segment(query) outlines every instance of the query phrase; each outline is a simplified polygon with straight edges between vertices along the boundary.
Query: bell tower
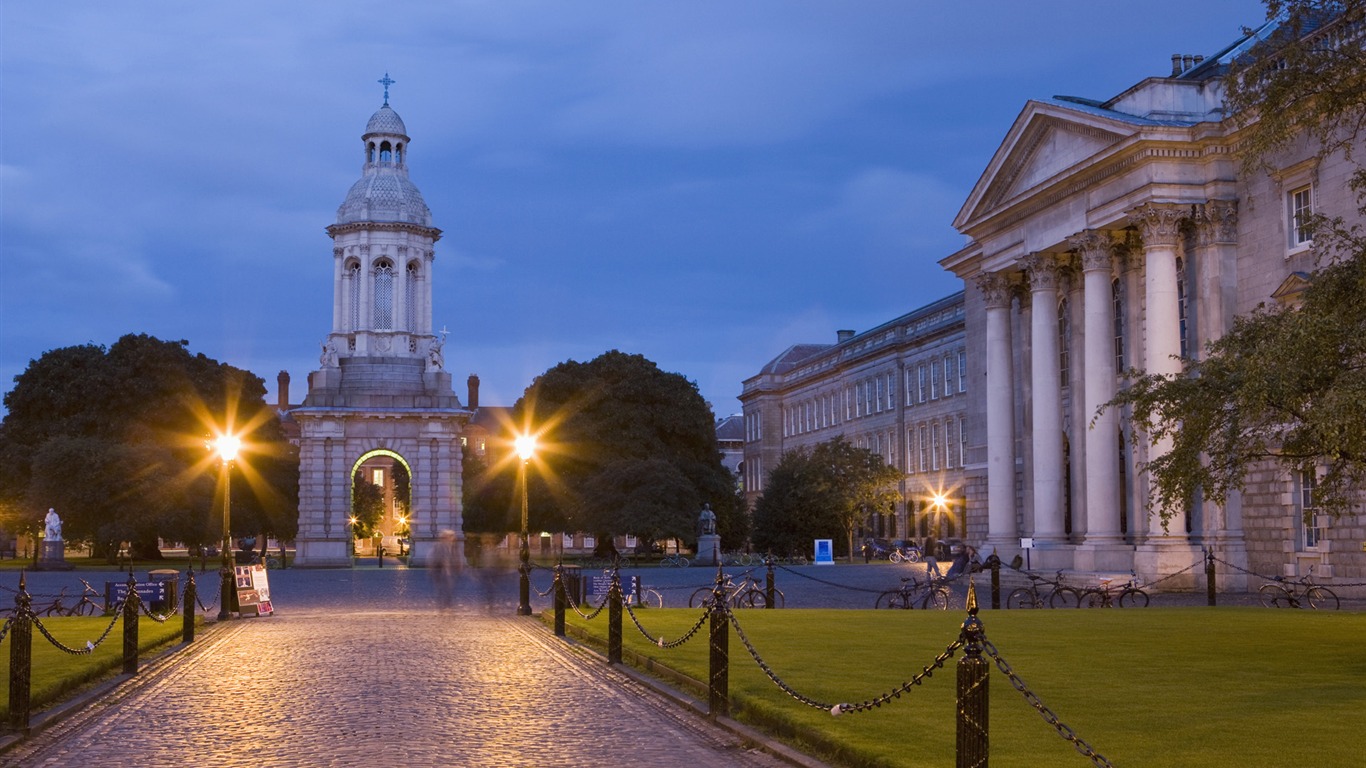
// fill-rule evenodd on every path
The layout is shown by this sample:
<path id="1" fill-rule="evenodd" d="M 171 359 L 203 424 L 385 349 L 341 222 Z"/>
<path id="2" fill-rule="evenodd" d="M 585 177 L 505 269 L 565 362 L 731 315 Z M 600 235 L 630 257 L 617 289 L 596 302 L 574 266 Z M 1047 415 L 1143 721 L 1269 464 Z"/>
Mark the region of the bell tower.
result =
<path id="1" fill-rule="evenodd" d="M 432 226 L 431 212 L 408 174 L 409 137 L 404 122 L 389 104 L 388 87 L 395 83 L 385 74 L 383 105 L 369 118 L 362 136 L 363 160 L 360 177 L 350 188 L 327 232 L 332 240 L 333 299 L 330 330 L 321 344 L 320 368 L 310 374 L 308 396 L 291 414 L 300 424 L 300 510 L 297 564 L 302 567 L 349 565 L 352 561 L 352 482 L 362 464 L 372 460 L 401 463 L 408 476 L 410 498 L 388 511 L 411 532 L 410 565 L 424 565 L 444 529 L 461 533 L 461 435 L 471 413 L 459 403 L 443 358 L 444 339 L 432 333 L 432 270 L 441 230 Z"/>

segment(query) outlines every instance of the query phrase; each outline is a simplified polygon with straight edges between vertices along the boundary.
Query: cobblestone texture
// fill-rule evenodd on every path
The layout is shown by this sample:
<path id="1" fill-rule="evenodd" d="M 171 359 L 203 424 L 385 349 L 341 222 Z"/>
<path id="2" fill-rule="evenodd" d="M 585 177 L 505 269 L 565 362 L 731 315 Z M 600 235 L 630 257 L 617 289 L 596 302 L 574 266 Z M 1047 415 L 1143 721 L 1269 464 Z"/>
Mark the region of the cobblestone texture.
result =
<path id="1" fill-rule="evenodd" d="M 415 571 L 409 577 L 338 573 L 346 588 L 327 577 L 301 577 L 322 590 L 318 600 L 294 607 L 283 577 L 273 590 L 280 610 L 274 617 L 242 619 L 209 634 L 167 667 L 142 674 L 107 697 L 0 756 L 0 766 L 377 766 L 598 766 L 602 765 L 775 766 L 785 764 L 604 665 L 577 655 L 526 617 L 515 617 L 511 604 L 470 599 L 455 611 L 436 611 Z M 381 586 L 373 593 L 359 586 L 372 579 Z"/>

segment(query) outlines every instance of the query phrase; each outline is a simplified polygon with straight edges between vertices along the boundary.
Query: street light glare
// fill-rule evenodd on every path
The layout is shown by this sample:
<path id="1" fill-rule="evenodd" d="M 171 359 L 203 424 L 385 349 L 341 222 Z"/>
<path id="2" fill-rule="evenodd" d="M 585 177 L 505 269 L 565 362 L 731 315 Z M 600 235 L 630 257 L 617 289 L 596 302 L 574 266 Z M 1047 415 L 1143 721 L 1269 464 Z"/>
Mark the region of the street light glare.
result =
<path id="1" fill-rule="evenodd" d="M 519 435 L 515 440 L 515 448 L 518 455 L 524 463 L 534 456 L 536 448 L 536 440 L 534 436 L 530 435 Z"/>
<path id="2" fill-rule="evenodd" d="M 241 446 L 241 440 L 237 436 L 229 434 L 225 434 L 218 437 L 213 443 L 214 447 L 220 456 L 224 461 L 233 461 L 236 457 Z"/>
<path id="3" fill-rule="evenodd" d="M 944 494 L 937 493 L 932 496 L 933 505 L 937 508 L 942 509 L 946 507 L 948 499 Z"/>

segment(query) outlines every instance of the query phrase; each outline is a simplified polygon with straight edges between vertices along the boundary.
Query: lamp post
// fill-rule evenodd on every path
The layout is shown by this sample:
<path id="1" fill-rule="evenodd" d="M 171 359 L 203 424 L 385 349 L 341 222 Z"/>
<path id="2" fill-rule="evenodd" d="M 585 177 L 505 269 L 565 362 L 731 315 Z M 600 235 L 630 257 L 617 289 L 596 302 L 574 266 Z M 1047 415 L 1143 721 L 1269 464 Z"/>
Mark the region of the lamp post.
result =
<path id="1" fill-rule="evenodd" d="M 529 601 L 530 590 L 529 579 L 529 541 L 528 518 L 527 481 L 528 464 L 534 454 L 536 446 L 534 437 L 529 435 L 519 435 L 515 441 L 516 452 L 521 460 L 520 472 L 521 512 L 521 535 L 519 553 L 520 563 L 519 600 L 518 615 L 528 615 L 532 613 Z"/>
<path id="2" fill-rule="evenodd" d="M 212 444 L 222 460 L 222 476 L 224 489 L 222 543 L 221 547 L 222 559 L 220 573 L 220 610 L 217 617 L 219 621 L 231 618 L 230 609 L 235 588 L 234 579 L 234 557 L 232 552 L 230 528 L 230 492 L 232 463 L 235 459 L 241 445 L 240 439 L 233 435 L 225 434 L 219 436 Z"/>

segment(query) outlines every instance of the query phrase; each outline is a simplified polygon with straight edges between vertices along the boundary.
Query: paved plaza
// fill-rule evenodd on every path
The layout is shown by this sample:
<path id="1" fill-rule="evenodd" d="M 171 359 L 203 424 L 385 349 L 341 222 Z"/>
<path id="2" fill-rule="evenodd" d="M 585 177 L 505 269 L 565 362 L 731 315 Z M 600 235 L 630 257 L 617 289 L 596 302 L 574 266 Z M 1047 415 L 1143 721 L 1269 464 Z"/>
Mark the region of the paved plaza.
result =
<path id="1" fill-rule="evenodd" d="M 771 766 L 788 765 L 732 732 L 719 727 L 550 634 L 533 618 L 515 616 L 515 578 L 504 573 L 488 594 L 472 579 L 459 590 L 460 608 L 439 610 L 425 571 L 278 571 L 272 587 L 278 611 L 276 616 L 236 620 L 207 632 L 186 652 L 144 672 L 0 756 L 3 766 L 377 766 L 595 766 L 606 765 Z"/>

